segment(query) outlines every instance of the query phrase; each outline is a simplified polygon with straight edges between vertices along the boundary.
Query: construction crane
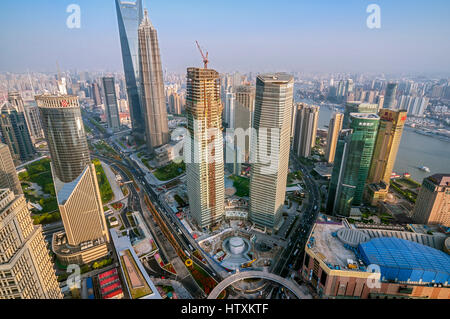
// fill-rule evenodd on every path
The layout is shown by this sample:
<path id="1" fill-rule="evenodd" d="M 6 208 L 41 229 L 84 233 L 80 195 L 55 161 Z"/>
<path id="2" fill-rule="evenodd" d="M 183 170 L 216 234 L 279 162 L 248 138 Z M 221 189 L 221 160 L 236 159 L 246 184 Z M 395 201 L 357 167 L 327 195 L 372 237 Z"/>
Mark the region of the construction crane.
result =
<path id="1" fill-rule="evenodd" d="M 196 42 L 197 46 L 200 52 L 203 59 L 204 67 L 206 70 L 209 62 L 208 57 L 208 54 L 210 53 L 206 52 L 206 56 L 203 52 L 197 40 Z"/>

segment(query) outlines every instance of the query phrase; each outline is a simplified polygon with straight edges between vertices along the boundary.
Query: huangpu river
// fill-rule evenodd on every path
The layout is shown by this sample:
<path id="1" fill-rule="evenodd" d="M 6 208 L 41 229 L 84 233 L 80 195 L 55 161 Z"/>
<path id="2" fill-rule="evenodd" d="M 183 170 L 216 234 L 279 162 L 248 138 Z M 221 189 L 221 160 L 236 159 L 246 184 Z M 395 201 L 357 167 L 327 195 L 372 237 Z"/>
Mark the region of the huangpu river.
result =
<path id="1" fill-rule="evenodd" d="M 415 132 L 410 128 L 405 126 L 402 136 L 401 142 L 394 167 L 394 171 L 399 174 L 410 173 L 412 178 L 421 184 L 424 178 L 437 173 L 450 173 L 450 143 L 434 137 L 422 135 Z M 330 120 L 334 112 L 334 110 L 325 105 L 320 107 L 318 128 L 327 129 Z M 424 165 L 430 169 L 429 173 L 418 169 Z M 319 105 L 309 100 L 301 100 L 308 104 Z"/>

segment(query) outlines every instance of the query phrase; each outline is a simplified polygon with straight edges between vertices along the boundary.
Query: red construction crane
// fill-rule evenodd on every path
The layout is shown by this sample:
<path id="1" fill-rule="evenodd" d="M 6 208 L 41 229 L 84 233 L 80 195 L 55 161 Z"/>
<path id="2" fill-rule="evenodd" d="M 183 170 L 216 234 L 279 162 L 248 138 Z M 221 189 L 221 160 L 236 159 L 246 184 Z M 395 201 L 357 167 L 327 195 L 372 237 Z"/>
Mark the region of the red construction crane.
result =
<path id="1" fill-rule="evenodd" d="M 208 58 L 208 54 L 210 53 L 206 52 L 206 57 L 202 50 L 197 40 L 196 42 L 197 46 L 202 56 L 204 65 L 204 67 L 206 70 L 209 62 Z"/>

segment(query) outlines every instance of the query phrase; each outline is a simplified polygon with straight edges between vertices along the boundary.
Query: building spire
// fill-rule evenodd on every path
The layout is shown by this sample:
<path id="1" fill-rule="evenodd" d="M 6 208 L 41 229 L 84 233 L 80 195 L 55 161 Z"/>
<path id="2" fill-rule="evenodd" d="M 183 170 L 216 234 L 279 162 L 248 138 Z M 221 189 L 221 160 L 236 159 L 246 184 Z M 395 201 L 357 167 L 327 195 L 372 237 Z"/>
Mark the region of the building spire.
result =
<path id="1" fill-rule="evenodd" d="M 144 15 L 143 24 L 147 25 L 152 26 L 152 24 L 148 14 L 148 9 L 144 9 Z"/>

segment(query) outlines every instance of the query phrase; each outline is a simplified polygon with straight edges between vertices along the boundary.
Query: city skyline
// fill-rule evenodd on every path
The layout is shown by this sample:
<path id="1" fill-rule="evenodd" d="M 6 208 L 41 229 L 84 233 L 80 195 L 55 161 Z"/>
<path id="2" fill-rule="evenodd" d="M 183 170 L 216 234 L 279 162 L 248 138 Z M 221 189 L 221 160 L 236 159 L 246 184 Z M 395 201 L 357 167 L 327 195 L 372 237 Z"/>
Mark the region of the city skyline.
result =
<path id="1" fill-rule="evenodd" d="M 424 1 L 388 3 L 382 0 L 378 4 L 381 10 L 381 29 L 369 29 L 366 24 L 368 2 L 356 1 L 339 4 L 328 1 L 315 4 L 303 1 L 260 5 L 254 0 L 238 4 L 241 10 L 236 11 L 234 2 L 209 4 L 205 6 L 203 1 L 197 1 L 195 7 L 179 1 L 167 3 L 151 2 L 150 14 L 155 27 L 159 30 L 162 61 L 168 71 L 183 73 L 186 66 L 198 66 L 200 62 L 194 40 L 201 40 L 202 45 L 210 52 L 211 66 L 223 72 L 230 72 L 236 70 L 265 72 L 278 71 L 352 72 L 357 71 L 389 73 L 450 73 L 449 67 L 445 62 L 450 50 L 450 43 L 441 40 L 448 37 L 449 23 L 446 17 L 450 10 L 450 5 L 445 1 L 436 1 L 432 7 Z M 14 42 L 18 45 L 5 47 L 0 54 L 0 72 L 55 71 L 55 60 L 59 61 L 63 69 L 118 71 L 122 68 L 115 4 L 113 0 L 90 3 L 85 0 L 79 0 L 76 4 L 80 6 L 81 20 L 80 29 L 66 27 L 66 21 L 70 14 L 65 11 L 70 2 L 41 1 L 37 3 L 25 0 L 14 4 L 2 3 L 0 12 L 9 14 L 4 16 L 0 13 L 2 28 L 16 31 L 1 33 L 0 40 L 4 43 Z M 390 48 L 388 57 L 385 52 L 386 47 Z M 233 23 L 227 19 L 233 16 Z M 150 5 L 146 0 L 144 6 Z"/>

